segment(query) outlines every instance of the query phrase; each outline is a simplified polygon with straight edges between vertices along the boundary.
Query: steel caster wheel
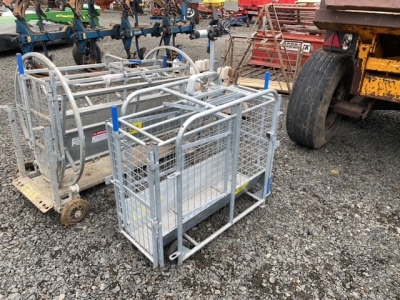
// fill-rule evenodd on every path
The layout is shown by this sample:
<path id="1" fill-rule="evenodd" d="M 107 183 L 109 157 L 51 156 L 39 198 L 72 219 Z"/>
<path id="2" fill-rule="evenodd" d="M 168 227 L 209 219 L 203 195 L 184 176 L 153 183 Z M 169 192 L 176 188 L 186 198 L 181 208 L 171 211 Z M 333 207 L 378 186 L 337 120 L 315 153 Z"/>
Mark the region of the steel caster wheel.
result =
<path id="1" fill-rule="evenodd" d="M 61 212 L 61 223 L 65 225 L 66 226 L 71 226 L 76 224 L 80 222 L 85 219 L 88 214 L 90 210 L 90 206 L 88 202 L 88 201 L 85 200 L 80 198 L 76 198 L 68 202 L 63 208 Z"/>

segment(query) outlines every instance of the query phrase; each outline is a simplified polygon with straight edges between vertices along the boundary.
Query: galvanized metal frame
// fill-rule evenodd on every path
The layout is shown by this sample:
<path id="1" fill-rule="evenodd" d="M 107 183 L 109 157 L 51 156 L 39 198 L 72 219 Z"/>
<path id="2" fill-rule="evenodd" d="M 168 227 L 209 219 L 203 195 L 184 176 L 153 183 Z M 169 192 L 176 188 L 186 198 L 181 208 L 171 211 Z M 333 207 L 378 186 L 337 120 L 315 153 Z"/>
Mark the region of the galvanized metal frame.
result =
<path id="1" fill-rule="evenodd" d="M 19 62 L 21 68 L 17 69 L 15 82 L 16 102 L 15 109 L 19 117 L 21 130 L 28 142 L 33 154 L 36 172 L 27 174 L 23 162 L 28 159 L 19 143 L 15 143 L 18 160 L 19 177 L 14 180 L 14 185 L 29 199 L 44 212 L 51 208 L 59 212 L 68 201 L 79 194 L 79 191 L 103 182 L 105 177 L 111 174 L 111 170 L 103 169 L 104 176 L 92 180 L 84 174 L 85 166 L 88 162 L 92 167 L 96 162 L 105 166 L 109 164 L 106 157 L 108 153 L 107 143 L 96 148 L 89 140 L 93 132 L 105 129 L 104 122 L 108 117 L 108 113 L 110 105 L 121 105 L 126 96 L 136 89 L 172 81 L 189 76 L 190 70 L 198 72 L 194 63 L 183 51 L 170 47 L 157 47 L 154 51 L 150 51 L 151 58 L 140 60 L 129 60 L 106 54 L 104 63 L 88 65 L 57 67 L 44 55 L 34 52 L 24 55 Z M 160 105 L 163 94 L 139 99 L 144 108 Z M 168 49 L 178 52 L 182 60 L 171 62 L 162 53 Z M 34 181 L 41 177 L 48 182 L 47 186 L 37 187 Z M 43 206 L 30 198 L 37 198 L 39 191 L 47 205 Z M 22 186 L 29 186 L 29 192 Z M 45 189 L 44 194 L 38 189 Z M 15 118 L 14 111 L 10 117 Z"/>
<path id="2" fill-rule="evenodd" d="M 270 191 L 274 150 L 278 146 L 277 133 L 277 126 L 280 113 L 280 96 L 273 90 L 258 91 L 237 86 L 224 87 L 210 83 L 208 90 L 196 93 L 190 90 L 193 83 L 206 78 L 211 78 L 215 72 L 199 75 L 174 83 L 170 83 L 160 87 L 152 87 L 135 92 L 128 96 L 121 109 L 123 116 L 106 124 L 110 146 L 110 154 L 113 165 L 113 177 L 111 181 L 115 187 L 120 231 L 156 266 L 164 266 L 164 247 L 173 240 L 177 238 L 177 251 L 169 257 L 181 263 L 259 206 L 263 206 Z M 188 195 L 184 188 L 184 181 L 192 184 L 190 190 L 196 191 L 196 184 L 207 188 L 207 183 L 201 183 L 200 177 L 196 180 L 195 168 L 206 167 L 209 160 L 212 167 L 213 159 L 222 163 L 224 177 L 222 183 L 223 191 L 202 202 L 191 210 L 184 212 L 183 203 Z M 243 149 L 239 142 L 243 134 L 252 139 L 260 138 L 256 145 L 262 145 L 257 152 L 267 152 L 261 170 L 247 170 L 249 174 L 245 182 L 237 182 L 239 165 Z M 225 205 L 229 205 L 229 220 L 226 224 L 202 241 L 198 243 L 185 232 Z M 138 97 L 158 90 L 176 95 L 178 102 L 169 103 L 150 110 L 127 115 L 125 107 Z M 243 212 L 235 216 L 234 209 L 237 197 L 243 193 L 249 194 L 256 202 Z M 206 153 L 191 165 L 189 155 L 197 155 L 196 148 L 213 144 L 220 153 L 218 157 L 211 157 Z M 257 134 L 248 133 L 242 122 L 251 114 L 254 118 L 247 122 L 259 121 Z M 186 139 L 204 133 L 210 130 L 211 135 L 192 140 Z M 184 237 L 195 246 L 191 249 L 184 247 L 183 241 Z M 260 98 L 260 103 L 247 108 L 243 107 L 244 103 L 250 103 Z M 272 108 L 270 119 L 265 119 L 265 110 L 268 106 Z M 175 94 L 182 87 L 188 90 L 192 93 Z M 250 187 L 258 187 L 257 192 L 251 194 Z M 138 149 L 142 149 L 145 160 L 137 153 Z M 139 175 L 138 169 L 146 169 L 146 174 Z M 139 120 L 145 120 L 140 127 L 135 125 Z M 172 148 L 166 153 L 162 153 L 166 146 Z M 129 162 L 129 158 L 136 158 L 136 163 Z M 162 220 L 168 220 L 169 225 Z M 167 170 L 162 169 L 167 165 Z"/>

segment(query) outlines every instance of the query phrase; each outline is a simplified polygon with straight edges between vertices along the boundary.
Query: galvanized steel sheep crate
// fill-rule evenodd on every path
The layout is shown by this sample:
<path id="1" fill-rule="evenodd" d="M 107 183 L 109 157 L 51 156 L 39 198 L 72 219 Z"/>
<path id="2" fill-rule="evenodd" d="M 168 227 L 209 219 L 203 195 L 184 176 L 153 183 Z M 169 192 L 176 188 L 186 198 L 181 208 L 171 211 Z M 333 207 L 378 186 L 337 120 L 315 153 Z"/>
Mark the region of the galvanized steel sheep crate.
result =
<path id="1" fill-rule="evenodd" d="M 109 146 L 112 163 L 113 175 L 112 181 L 114 185 L 120 231 L 156 266 L 164 266 L 164 246 L 175 240 L 176 250 L 168 257 L 180 264 L 193 254 L 257 207 L 265 204 L 266 198 L 270 193 L 270 188 L 274 150 L 278 146 L 277 127 L 280 105 L 280 96 L 273 90 L 258 91 L 238 86 L 225 87 L 221 85 L 202 92 L 195 92 L 190 89 L 200 76 L 193 76 L 187 86 L 186 92 L 173 103 L 167 103 L 157 108 L 120 117 L 114 115 L 113 122 L 107 122 Z M 201 242 L 197 242 L 185 233 L 191 228 L 226 205 L 230 205 L 228 222 Z M 236 198 L 245 192 L 253 198 L 255 203 L 239 214 L 234 213 Z M 172 83 L 161 88 L 166 94 L 177 95 Z M 156 90 L 151 88 L 134 93 L 131 99 Z"/>
<path id="2" fill-rule="evenodd" d="M 152 49 L 143 60 L 128 60 L 106 54 L 102 63 L 74 66 L 58 67 L 42 54 L 31 52 L 19 58 L 15 84 L 16 104 L 7 108 L 14 141 L 18 167 L 13 182 L 15 187 L 43 212 L 53 209 L 61 213 L 61 219 L 64 224 L 71 225 L 80 221 L 86 216 L 89 210 L 89 203 L 79 196 L 79 192 L 101 183 L 111 174 L 111 165 L 108 157 L 107 138 L 104 121 L 109 117 L 109 108 L 113 105 L 121 106 L 127 95 L 140 88 L 172 82 L 189 77 L 189 67 L 198 72 L 192 60 L 179 49 L 167 46 Z M 165 100 L 165 96 L 161 93 L 141 98 L 135 106 L 140 102 L 140 110 L 160 106 Z M 170 61 L 167 56 L 159 57 L 165 50 L 177 52 L 183 60 Z M 19 131 L 23 133 L 29 147 L 21 146 Z"/>

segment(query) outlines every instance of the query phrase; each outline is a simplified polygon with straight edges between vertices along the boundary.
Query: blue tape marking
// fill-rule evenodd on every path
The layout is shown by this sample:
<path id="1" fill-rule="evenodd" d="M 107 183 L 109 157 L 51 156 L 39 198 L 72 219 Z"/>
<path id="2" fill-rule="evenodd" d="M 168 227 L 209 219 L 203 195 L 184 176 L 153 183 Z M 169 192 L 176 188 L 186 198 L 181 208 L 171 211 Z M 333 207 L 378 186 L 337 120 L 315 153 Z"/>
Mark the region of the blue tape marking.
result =
<path id="1" fill-rule="evenodd" d="M 265 90 L 269 88 L 270 74 L 270 73 L 268 70 L 265 74 L 264 81 L 264 88 Z"/>
<path id="2" fill-rule="evenodd" d="M 133 59 L 129 59 L 129 62 L 135 64 L 137 64 L 138 65 L 143 63 L 142 60 Z"/>
<path id="3" fill-rule="evenodd" d="M 16 54 L 17 62 L 18 70 L 20 75 L 23 75 L 24 73 L 24 68 L 22 59 L 22 55 L 19 53 Z"/>
<path id="4" fill-rule="evenodd" d="M 112 122 L 113 126 L 113 130 L 114 132 L 118 132 L 119 130 L 118 112 L 117 106 L 116 105 L 112 105 L 111 108 Z"/>
<path id="5" fill-rule="evenodd" d="M 163 57 L 162 68 L 167 68 L 167 55 L 164 55 Z"/>
<path id="6" fill-rule="evenodd" d="M 266 190 L 266 191 L 267 196 L 270 192 L 271 188 L 271 183 L 272 179 L 270 178 L 268 178 Z"/>
<path id="7" fill-rule="evenodd" d="M 183 59 L 183 58 L 182 54 L 179 53 L 178 55 L 178 59 L 181 63 Z M 179 46 L 178 49 L 181 50 L 182 50 L 182 46 Z"/>

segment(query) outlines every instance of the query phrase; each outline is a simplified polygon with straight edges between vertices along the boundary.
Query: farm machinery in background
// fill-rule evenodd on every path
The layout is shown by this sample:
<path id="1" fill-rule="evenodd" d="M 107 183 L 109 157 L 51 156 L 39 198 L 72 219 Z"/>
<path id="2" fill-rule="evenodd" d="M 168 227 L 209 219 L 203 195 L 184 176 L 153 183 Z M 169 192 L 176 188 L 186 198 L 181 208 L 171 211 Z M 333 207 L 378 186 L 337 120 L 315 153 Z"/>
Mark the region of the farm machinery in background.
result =
<path id="1" fill-rule="evenodd" d="M 175 46 L 175 38 L 177 34 L 192 34 L 194 30 L 195 26 L 194 22 L 180 22 L 181 18 L 176 18 L 176 12 L 170 9 L 169 1 L 167 1 L 165 8 L 166 12 L 163 18 L 160 22 L 155 22 L 149 26 L 140 26 L 138 21 L 139 1 L 125 1 L 119 0 L 123 9 L 121 17 L 121 23 L 113 25 L 108 28 L 97 26 L 99 13 L 97 11 L 94 4 L 95 0 L 89 0 L 88 5 L 88 14 L 91 18 L 87 26 L 82 20 L 83 0 L 71 0 L 67 3 L 73 14 L 73 20 L 71 25 L 67 25 L 60 30 L 49 32 L 44 29 L 44 19 L 45 15 L 41 7 L 41 0 L 35 0 L 35 11 L 38 18 L 39 31 L 32 31 L 25 18 L 25 12 L 29 5 L 29 0 L 18 0 L 14 2 L 11 0 L 7 0 L 3 2 L 13 13 L 16 18 L 16 29 L 18 36 L 15 38 L 24 54 L 32 51 L 37 43 L 42 45 L 45 56 L 51 59 L 48 50 L 48 44 L 53 42 L 62 40 L 73 44 L 72 52 L 75 63 L 79 65 L 84 64 L 101 62 L 102 53 L 97 43 L 98 40 L 107 37 L 122 41 L 128 59 L 132 59 L 136 58 L 143 59 L 145 48 L 139 47 L 139 37 L 146 36 L 159 37 L 161 40 L 159 44 Z M 134 41 L 137 49 L 131 53 L 132 41 Z M 129 21 L 133 19 L 133 24 Z"/>
<path id="2" fill-rule="evenodd" d="M 192 1 L 184 0 L 172 0 L 168 1 L 162 0 L 151 0 L 151 6 L 150 11 L 153 18 L 157 19 L 162 18 L 167 14 L 172 14 L 174 17 L 184 21 L 194 21 L 197 25 L 199 22 L 199 0 L 190 0 Z"/>
<path id="3" fill-rule="evenodd" d="M 272 4 L 283 6 L 284 4 L 289 6 L 294 5 L 300 5 L 309 7 L 318 6 L 321 0 L 238 0 L 238 4 L 239 8 L 238 13 L 248 16 L 250 22 L 254 17 L 258 17 L 260 8 L 265 5 Z"/>
<path id="4" fill-rule="evenodd" d="M 322 0 L 320 7 L 316 12 L 314 22 L 320 30 L 326 30 L 326 35 L 322 49 L 313 53 L 300 72 L 295 84 L 288 104 L 286 124 L 288 134 L 291 139 L 300 145 L 316 149 L 323 147 L 331 139 L 335 132 L 342 116 L 348 116 L 360 119 L 366 119 L 375 110 L 400 110 L 400 48 L 398 47 L 400 39 L 400 25 L 399 21 L 400 5 L 399 1 Z"/>
<path id="5" fill-rule="evenodd" d="M 216 6 L 211 5 L 205 6 L 205 5 L 204 1 L 203 4 L 199 5 L 199 14 L 201 19 L 208 19 L 212 18 L 212 10 L 215 9 L 220 19 L 226 21 L 224 22 L 228 24 L 231 26 L 241 26 L 245 24 L 249 27 L 249 21 L 248 16 L 234 10 L 228 10 L 224 8 L 225 7 L 218 5 L 221 3 L 217 3 Z"/>
<path id="6" fill-rule="evenodd" d="M 226 45 L 225 58 L 227 65 L 233 68 L 237 72 L 235 76 L 240 84 L 258 88 L 262 88 L 264 84 L 264 75 L 266 71 L 270 71 L 272 87 L 282 92 L 291 93 L 293 83 L 296 79 L 298 72 L 312 53 L 323 47 L 325 31 L 319 29 L 313 24 L 313 20 L 317 7 L 295 4 L 268 4 L 263 6 L 259 7 L 258 16 L 249 36 L 245 37 L 241 36 L 231 36 Z"/>
<path id="7" fill-rule="evenodd" d="M 198 25 L 200 19 L 209 19 L 213 18 L 213 9 L 215 10 L 218 16 L 220 21 L 224 20 L 229 22 L 230 25 L 236 26 L 240 26 L 245 24 L 249 25 L 247 21 L 248 20 L 247 15 L 244 15 L 237 11 L 229 10 L 224 9 L 224 1 L 218 0 L 205 0 L 201 3 L 199 3 L 199 0 L 186 0 L 182 1 L 177 1 L 173 8 L 179 14 L 186 10 L 187 20 L 193 20 Z M 165 8 L 164 10 L 165 4 L 162 0 L 152 0 L 150 6 L 151 18 L 154 19 L 162 18 L 164 14 Z"/>
<path id="8" fill-rule="evenodd" d="M 64 11 L 67 7 L 68 9 L 68 1 L 66 0 L 52 0 L 48 1 L 49 5 L 57 8 L 61 11 Z M 104 12 L 110 5 L 110 4 L 114 2 L 116 0 L 97 0 L 94 2 L 96 6 L 100 7 L 101 11 Z"/>
<path id="9" fill-rule="evenodd" d="M 0 13 L 0 52 L 20 49 L 17 40 L 18 34 L 16 31 L 16 18 L 12 11 L 3 7 Z M 73 23 L 74 15 L 70 8 L 66 8 L 62 12 L 59 8 L 54 8 L 54 4 L 48 1 L 48 7 L 43 9 L 44 15 L 40 15 L 44 21 L 42 24 L 45 31 L 49 32 L 58 30 L 65 25 L 69 25 Z M 38 16 L 34 10 L 30 9 L 25 11 L 25 20 L 29 25 L 32 31 L 40 31 L 38 24 Z M 81 16 L 81 20 L 84 25 L 88 26 L 90 22 L 90 18 L 88 10 L 88 5 L 84 4 Z M 96 6 L 96 10 L 99 15 L 101 14 L 101 9 Z M 97 18 L 95 21 L 96 26 L 100 26 Z M 58 43 L 66 43 L 62 41 L 58 41 Z"/>
<path id="10" fill-rule="evenodd" d="M 54 7 L 60 10 L 61 11 L 63 11 L 68 8 L 68 1 L 66 0 L 48 0 L 49 6 L 50 7 Z M 111 8 L 113 7 L 112 3 L 117 2 L 118 4 L 118 1 L 112 0 L 95 0 L 94 4 L 100 8 L 103 13 L 106 9 Z M 142 8 L 144 5 L 143 0 L 139 1 L 139 8 Z M 142 10 L 139 10 L 140 13 L 142 13 Z"/>
<path id="11" fill-rule="evenodd" d="M 45 16 L 41 15 L 44 20 L 55 23 L 68 25 L 72 24 L 74 15 L 70 8 L 65 8 L 62 10 L 52 7 L 49 2 L 48 7 L 43 10 Z M 9 10 L 1 13 L 1 20 L 0 24 L 9 23 L 15 23 L 15 17 L 13 13 Z M 38 21 L 38 17 L 35 11 L 31 10 L 25 10 L 25 21 L 30 22 Z M 83 7 L 81 17 L 83 24 L 89 24 L 90 18 L 88 11 L 88 5 L 84 3 Z M 98 7 L 96 7 L 97 14 L 100 15 L 102 10 Z M 98 20 L 96 20 L 96 26 L 99 26 Z"/>
<path id="12" fill-rule="evenodd" d="M 253 17 L 257 18 L 259 14 L 260 7 L 262 7 L 265 5 L 271 4 L 275 4 L 279 5 L 282 4 L 286 4 L 295 5 L 297 1 L 298 0 L 238 0 L 239 11 L 238 12 L 244 15 L 248 16 L 249 21 L 252 21 Z"/>

